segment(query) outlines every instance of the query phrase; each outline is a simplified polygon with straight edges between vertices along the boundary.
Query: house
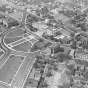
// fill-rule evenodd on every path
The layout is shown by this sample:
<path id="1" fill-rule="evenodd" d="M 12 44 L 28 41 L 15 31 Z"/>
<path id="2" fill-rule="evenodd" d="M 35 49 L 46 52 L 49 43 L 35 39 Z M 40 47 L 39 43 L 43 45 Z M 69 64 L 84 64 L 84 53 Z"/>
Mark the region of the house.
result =
<path id="1" fill-rule="evenodd" d="M 75 59 L 78 59 L 88 61 L 88 52 L 86 52 L 83 50 L 84 49 L 80 47 L 76 50 L 75 55 Z"/>
<path id="2" fill-rule="evenodd" d="M 34 79 L 39 81 L 41 76 L 41 74 L 36 74 L 34 78 Z"/>
<path id="3" fill-rule="evenodd" d="M 82 78 L 83 80 L 83 76 L 73 76 L 74 82 L 78 82 L 79 80 L 79 83 Z"/>
<path id="4" fill-rule="evenodd" d="M 57 54 L 61 52 L 64 52 L 65 51 L 63 46 L 62 48 L 60 45 L 56 45 L 52 47 L 51 48 L 51 54 Z"/>
<path id="5" fill-rule="evenodd" d="M 68 44 L 70 44 L 70 38 L 66 36 L 65 37 L 61 39 L 61 43 L 65 45 Z"/>
<path id="6" fill-rule="evenodd" d="M 69 37 L 71 32 L 65 29 L 61 29 L 60 32 L 64 35 L 68 36 Z"/>
<path id="7" fill-rule="evenodd" d="M 14 26 L 18 26 L 19 25 L 18 21 L 15 20 L 11 18 L 5 18 L 1 19 L 3 20 L 3 26 L 7 27 L 5 28 L 10 28 Z"/>

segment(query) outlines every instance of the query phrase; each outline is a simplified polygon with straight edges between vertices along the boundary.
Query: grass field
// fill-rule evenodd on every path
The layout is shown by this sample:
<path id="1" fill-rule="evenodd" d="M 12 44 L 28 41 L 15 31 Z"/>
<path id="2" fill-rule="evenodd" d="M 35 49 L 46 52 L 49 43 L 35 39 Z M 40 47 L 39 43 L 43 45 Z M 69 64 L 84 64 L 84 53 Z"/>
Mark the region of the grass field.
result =
<path id="1" fill-rule="evenodd" d="M 16 30 L 12 32 L 8 33 L 6 37 L 15 37 L 20 36 L 24 34 L 24 30 L 23 29 L 20 29 Z"/>
<path id="2" fill-rule="evenodd" d="M 10 84 L 17 72 L 20 66 L 24 59 L 24 57 L 17 56 L 11 55 L 7 61 L 2 67 L 0 70 L 0 81 L 4 82 L 8 84 Z"/>
<path id="3" fill-rule="evenodd" d="M 4 41 L 6 44 L 9 44 L 21 39 L 22 39 L 22 36 L 18 36 L 20 37 L 13 37 L 5 38 Z"/>
<path id="4" fill-rule="evenodd" d="M 18 51 L 22 51 L 27 52 L 29 51 L 29 48 L 30 50 L 32 45 L 30 41 L 26 41 L 26 42 L 20 44 L 16 46 L 12 47 L 12 49 L 14 49 Z"/>

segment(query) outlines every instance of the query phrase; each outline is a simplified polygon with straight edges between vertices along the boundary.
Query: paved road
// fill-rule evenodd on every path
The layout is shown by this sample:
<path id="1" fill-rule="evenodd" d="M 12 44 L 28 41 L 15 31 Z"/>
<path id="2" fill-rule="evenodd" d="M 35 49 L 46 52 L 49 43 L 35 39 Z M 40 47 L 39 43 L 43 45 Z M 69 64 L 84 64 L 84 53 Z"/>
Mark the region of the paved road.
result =
<path id="1" fill-rule="evenodd" d="M 30 72 L 32 67 L 35 60 L 35 58 L 32 58 L 29 56 L 26 57 L 26 62 L 25 62 L 23 67 L 22 67 L 20 72 L 19 75 L 18 75 L 16 80 L 13 80 L 16 82 L 12 83 L 13 87 L 14 85 L 18 88 L 22 88 L 22 87 L 24 84 L 27 76 Z"/>
<path id="2" fill-rule="evenodd" d="M 35 57 L 36 55 L 40 55 L 40 52 L 36 52 L 32 53 L 28 53 L 28 55 L 26 55 L 25 61 L 20 70 L 18 74 L 12 83 L 12 87 L 15 86 L 18 88 L 22 88 L 23 87 L 28 75 L 29 75 L 30 72 L 34 62 L 35 62 Z"/>
<path id="3" fill-rule="evenodd" d="M 3 57 L 2 60 L 3 60 L 3 64 L 4 62 L 9 55 L 11 54 L 23 56 L 26 56 L 24 65 L 22 65 L 21 69 L 20 69 L 18 74 L 11 84 L 13 85 L 11 86 L 17 86 L 17 88 L 22 88 L 25 81 L 26 81 L 26 79 L 28 75 L 29 74 L 35 60 L 35 56 L 38 55 L 40 55 L 40 51 L 35 52 L 33 53 L 29 52 L 29 53 L 22 52 L 11 50 L 7 47 L 6 46 L 4 43 L 4 41 L 5 35 L 11 31 L 13 30 L 9 29 L 8 29 L 5 31 L 1 34 L 0 33 L 1 43 L 1 48 L 4 49 L 5 53 L 6 52 Z M 45 39 L 43 40 L 47 42 L 56 43 L 51 41 L 50 41 L 44 38 L 37 35 L 31 31 L 26 27 L 23 27 L 26 31 L 32 34 L 38 38 L 42 38 Z M 15 27 L 18 28 L 20 27 Z M 21 84 L 22 82 L 23 84 Z"/>
<path id="4" fill-rule="evenodd" d="M 6 31 L 4 31 L 4 32 L 0 34 L 0 41 L 1 39 L 0 43 L 0 47 L 5 53 L 4 54 L 0 59 L 0 65 L 1 67 L 10 55 L 11 51 L 4 43 L 4 39 L 5 37 L 8 33 L 13 31 L 13 29 L 6 29 Z M 4 27 L 3 26 L 3 28 L 4 28 Z M 3 29 L 2 28 L 2 30 L 3 30 Z"/>
<path id="5" fill-rule="evenodd" d="M 17 79 L 14 80 L 14 81 L 12 82 L 12 85 L 14 81 L 16 81 L 16 84 L 13 84 L 17 86 L 21 86 L 21 84 L 23 82 L 22 86 L 23 86 L 25 80 L 26 81 L 26 79 L 24 79 L 26 77 L 27 78 L 27 75 L 29 74 L 29 71 L 31 70 L 33 63 L 35 61 L 35 57 L 36 55 L 40 55 L 40 51 L 32 53 L 32 52 L 26 53 L 26 52 L 14 51 L 14 50 L 11 50 L 4 44 L 4 39 L 6 34 L 10 32 L 10 30 L 6 30 L 5 32 L 2 33 L 2 34 L 0 34 L 0 38 L 1 38 L 0 48 L 5 51 L 5 53 L 4 56 L 1 58 L 1 64 L 4 65 L 4 63 L 7 59 L 9 57 L 10 54 L 18 55 L 18 56 L 28 56 L 26 57 L 27 60 L 30 60 L 23 64 L 28 66 L 23 66 L 23 68 L 19 71 L 20 74 L 19 75 L 17 75 L 17 78 L 19 78 L 19 80 Z M 21 81 L 21 80 L 23 80 Z M 28 63 L 29 62 L 29 63 Z M 25 75 L 26 75 L 26 76 Z M 20 77 L 20 78 L 19 78 Z M 18 81 L 17 80 L 18 80 Z M 21 88 L 21 87 L 20 87 Z"/>

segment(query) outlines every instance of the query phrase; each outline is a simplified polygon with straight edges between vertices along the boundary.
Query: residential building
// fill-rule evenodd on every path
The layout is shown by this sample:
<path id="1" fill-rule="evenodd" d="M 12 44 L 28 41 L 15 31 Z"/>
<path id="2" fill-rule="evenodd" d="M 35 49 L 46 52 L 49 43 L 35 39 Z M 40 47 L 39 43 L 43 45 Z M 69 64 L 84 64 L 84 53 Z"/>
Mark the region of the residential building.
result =
<path id="1" fill-rule="evenodd" d="M 62 28 L 61 28 L 60 32 L 64 35 L 68 36 L 69 37 L 71 32 Z"/>
<path id="2" fill-rule="evenodd" d="M 83 76 L 73 76 L 74 82 L 74 83 L 79 82 L 80 82 L 81 79 L 83 79 Z"/>
<path id="3" fill-rule="evenodd" d="M 86 52 L 83 50 L 84 49 L 80 47 L 76 50 L 75 55 L 75 59 L 78 59 L 88 61 L 88 52 Z"/>

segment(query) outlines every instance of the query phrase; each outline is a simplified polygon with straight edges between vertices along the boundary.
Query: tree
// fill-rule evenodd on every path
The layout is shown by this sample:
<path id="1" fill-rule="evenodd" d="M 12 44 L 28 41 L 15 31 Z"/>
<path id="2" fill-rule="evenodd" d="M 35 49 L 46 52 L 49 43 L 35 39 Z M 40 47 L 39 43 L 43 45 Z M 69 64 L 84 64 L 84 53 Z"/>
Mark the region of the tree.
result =
<path id="1" fill-rule="evenodd" d="M 41 38 L 40 37 L 39 42 L 43 42 L 45 41 Z"/>
<path id="2" fill-rule="evenodd" d="M 47 6 L 43 6 L 45 7 L 41 8 L 41 14 L 45 15 L 48 14 L 49 11 Z"/>
<path id="3" fill-rule="evenodd" d="M 88 71 L 87 71 L 85 73 L 84 71 L 83 77 L 86 79 L 84 80 L 88 80 Z"/>
<path id="4" fill-rule="evenodd" d="M 58 61 L 61 62 L 70 60 L 71 58 L 68 54 L 62 53 L 61 53 L 57 55 L 58 56 L 54 58 L 57 58 Z"/>
<path id="5" fill-rule="evenodd" d="M 53 40 L 54 40 L 54 36 L 52 35 L 50 35 L 50 39 Z"/>
<path id="6" fill-rule="evenodd" d="M 76 70 L 73 64 L 71 65 L 67 65 L 67 67 L 66 65 L 67 69 L 69 69 L 71 75 L 75 75 Z"/>
<path id="7" fill-rule="evenodd" d="M 72 44 L 69 46 L 73 49 L 77 49 L 76 41 L 72 41 Z"/>
<path id="8" fill-rule="evenodd" d="M 84 40 L 81 44 L 81 45 L 83 48 L 84 49 L 88 49 L 88 40 Z"/>
<path id="9" fill-rule="evenodd" d="M 72 38 L 75 36 L 75 33 L 71 32 L 70 35 Z"/>
<path id="10" fill-rule="evenodd" d="M 80 27 L 82 31 L 86 32 L 86 28 L 84 24 L 80 24 Z"/>
<path id="11" fill-rule="evenodd" d="M 39 49 L 40 48 L 36 45 L 33 45 L 30 51 L 34 52 L 35 51 Z"/>
<path id="12" fill-rule="evenodd" d="M 55 34 L 55 36 L 56 36 L 63 34 L 59 31 L 58 30 Z"/>
<path id="13" fill-rule="evenodd" d="M 47 42 L 47 44 L 46 42 L 44 46 L 45 48 L 51 45 L 53 43 L 50 42 Z"/>
<path id="14" fill-rule="evenodd" d="M 43 59 L 43 57 L 38 55 L 35 57 L 38 59 Z"/>
<path id="15" fill-rule="evenodd" d="M 82 60 L 83 65 L 86 67 L 88 67 L 88 61 Z"/>
<path id="16" fill-rule="evenodd" d="M 58 68 L 55 64 L 55 66 L 53 66 L 53 68 L 56 72 L 58 69 Z"/>
<path id="17" fill-rule="evenodd" d="M 76 64 L 81 65 L 83 65 L 82 61 L 80 59 L 76 59 L 74 60 Z"/>
<path id="18" fill-rule="evenodd" d="M 70 87 L 69 83 L 63 83 L 63 88 L 70 88 Z"/>
<path id="19" fill-rule="evenodd" d="M 53 76 L 51 72 L 48 72 L 46 75 L 46 77 L 50 77 Z"/>
<path id="20" fill-rule="evenodd" d="M 75 35 L 75 39 L 78 41 L 80 41 L 82 37 L 82 35 L 80 34 L 76 36 Z"/>
<path id="21" fill-rule="evenodd" d="M 82 79 L 81 78 L 80 83 L 81 85 L 85 86 L 86 82 Z"/>
<path id="22" fill-rule="evenodd" d="M 43 82 L 42 86 L 43 88 L 47 88 L 48 86 L 49 85 L 45 82 Z"/>
<path id="23" fill-rule="evenodd" d="M 48 67 L 49 72 L 52 68 L 52 66 L 50 64 Z"/>

